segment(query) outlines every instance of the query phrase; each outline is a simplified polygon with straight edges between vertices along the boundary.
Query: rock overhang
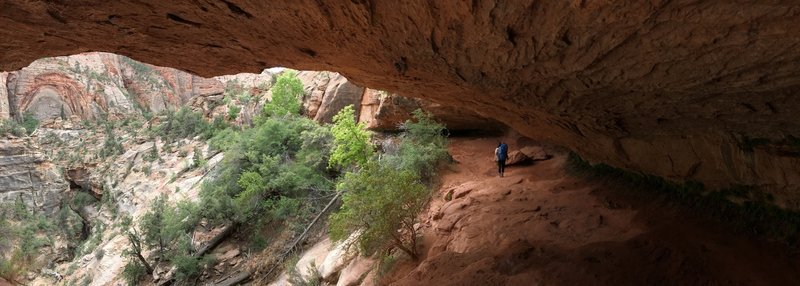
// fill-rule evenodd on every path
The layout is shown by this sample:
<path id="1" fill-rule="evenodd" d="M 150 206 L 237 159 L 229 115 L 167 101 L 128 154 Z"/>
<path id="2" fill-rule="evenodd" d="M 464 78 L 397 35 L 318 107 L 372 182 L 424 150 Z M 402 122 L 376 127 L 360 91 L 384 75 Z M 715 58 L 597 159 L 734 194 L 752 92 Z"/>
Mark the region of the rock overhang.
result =
<path id="1" fill-rule="evenodd" d="M 92 51 L 116 52 L 154 64 L 173 67 L 206 76 L 260 71 L 271 66 L 338 71 L 357 84 L 428 99 L 444 106 L 468 109 L 506 124 L 525 135 L 568 147 L 589 159 L 670 178 L 699 180 L 710 186 L 740 184 L 764 186 L 777 191 L 787 201 L 795 201 L 800 178 L 797 158 L 780 151 L 787 136 L 800 134 L 795 116 L 800 109 L 800 99 L 792 95 L 800 90 L 800 30 L 793 29 L 800 20 L 800 5 L 792 1 L 757 1 L 743 4 L 718 1 L 645 1 L 633 3 L 594 1 L 473 1 L 469 3 L 450 1 L 411 2 L 353 1 L 239 1 L 199 2 L 153 1 L 135 2 L 77 1 L 36 2 L 13 0 L 0 3 L 1 48 L 0 70 L 15 70 L 41 57 Z M 763 138 L 775 144 L 750 150 L 740 147 L 747 138 Z"/>

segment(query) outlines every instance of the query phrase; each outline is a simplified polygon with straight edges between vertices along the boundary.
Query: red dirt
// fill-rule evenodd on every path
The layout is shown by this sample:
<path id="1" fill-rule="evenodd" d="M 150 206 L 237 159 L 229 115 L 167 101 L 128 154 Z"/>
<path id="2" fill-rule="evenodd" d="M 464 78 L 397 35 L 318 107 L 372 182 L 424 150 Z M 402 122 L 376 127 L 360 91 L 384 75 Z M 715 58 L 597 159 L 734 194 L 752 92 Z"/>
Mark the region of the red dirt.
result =
<path id="1" fill-rule="evenodd" d="M 456 138 L 451 140 L 450 151 L 457 163 L 449 170 L 443 172 L 442 187 L 435 193 L 428 211 L 422 215 L 423 244 L 419 247 L 423 256 L 418 264 L 407 261 L 397 266 L 394 271 L 383 278 L 382 284 L 403 285 L 800 285 L 800 262 L 787 248 L 738 234 L 719 224 L 690 214 L 682 208 L 657 199 L 649 200 L 637 199 L 622 192 L 619 186 L 580 179 L 564 173 L 565 154 L 555 154 L 554 158 L 527 166 L 509 166 L 503 179 L 496 175 L 491 153 L 498 138 Z M 450 202 L 443 200 L 452 189 L 453 194 Z M 511 143 L 512 150 L 521 146 Z"/>

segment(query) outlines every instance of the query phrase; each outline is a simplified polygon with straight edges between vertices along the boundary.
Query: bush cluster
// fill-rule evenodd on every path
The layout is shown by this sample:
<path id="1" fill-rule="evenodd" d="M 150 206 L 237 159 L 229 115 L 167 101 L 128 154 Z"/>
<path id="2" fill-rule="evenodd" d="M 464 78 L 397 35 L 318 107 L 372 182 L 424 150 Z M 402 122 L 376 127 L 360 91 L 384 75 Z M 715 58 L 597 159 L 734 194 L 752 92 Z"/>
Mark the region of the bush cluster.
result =
<path id="1" fill-rule="evenodd" d="M 350 162 L 355 170 L 346 173 L 337 186 L 337 190 L 344 192 L 342 208 L 331 217 L 330 234 L 333 239 L 342 240 L 355 231 L 360 233 L 356 242 L 365 255 L 397 247 L 413 259 L 417 259 L 417 232 L 414 227 L 419 213 L 428 201 L 430 189 L 430 180 L 438 166 L 449 158 L 446 149 L 446 139 L 443 135 L 444 126 L 434 121 L 430 115 L 418 110 L 414 112 L 415 120 L 406 122 L 400 145 L 396 153 L 383 154 L 380 158 L 376 155 L 371 155 L 364 163 L 362 152 L 343 152 L 345 158 L 340 162 Z M 365 139 L 353 139 L 352 135 L 363 131 L 363 126 L 353 124 L 354 118 L 338 118 L 335 124 L 349 131 L 336 133 L 337 139 L 350 138 L 346 140 L 336 140 L 338 144 L 360 145 L 366 143 Z M 334 150 L 352 150 L 353 148 L 339 148 Z M 364 140 L 358 142 L 352 140 Z"/>
<path id="2" fill-rule="evenodd" d="M 0 120 L 0 135 L 11 135 L 19 137 L 26 136 L 30 135 L 38 128 L 39 122 L 33 114 L 29 112 L 23 114 L 22 120 L 18 122 L 17 120 L 13 119 L 4 120 Z"/>

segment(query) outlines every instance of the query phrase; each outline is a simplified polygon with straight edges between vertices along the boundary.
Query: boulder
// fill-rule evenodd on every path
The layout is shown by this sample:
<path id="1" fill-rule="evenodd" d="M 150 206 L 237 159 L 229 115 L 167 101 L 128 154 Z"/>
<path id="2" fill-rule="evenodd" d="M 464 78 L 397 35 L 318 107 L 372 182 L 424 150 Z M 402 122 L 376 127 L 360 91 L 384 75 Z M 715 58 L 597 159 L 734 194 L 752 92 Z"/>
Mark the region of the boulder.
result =
<path id="1" fill-rule="evenodd" d="M 357 237 L 361 233 L 357 232 L 350 235 L 346 240 L 339 242 L 332 248 L 323 261 L 321 265 L 318 266 L 319 271 L 324 281 L 335 282 L 339 279 L 339 273 L 357 253 L 353 246 Z"/>
<path id="2" fill-rule="evenodd" d="M 348 265 L 342 270 L 339 276 L 337 281 L 336 286 L 356 286 L 361 285 L 364 281 L 368 273 L 374 269 L 376 261 L 373 259 L 367 257 L 363 257 L 359 256 L 350 261 Z"/>
<path id="3" fill-rule="evenodd" d="M 343 76 L 339 74 L 335 74 L 330 80 L 323 96 L 322 101 L 318 110 L 314 117 L 314 120 L 324 123 L 331 123 L 333 118 L 340 110 L 349 105 L 353 105 L 354 107 L 356 119 L 359 118 L 360 104 L 365 89 L 350 82 Z"/>

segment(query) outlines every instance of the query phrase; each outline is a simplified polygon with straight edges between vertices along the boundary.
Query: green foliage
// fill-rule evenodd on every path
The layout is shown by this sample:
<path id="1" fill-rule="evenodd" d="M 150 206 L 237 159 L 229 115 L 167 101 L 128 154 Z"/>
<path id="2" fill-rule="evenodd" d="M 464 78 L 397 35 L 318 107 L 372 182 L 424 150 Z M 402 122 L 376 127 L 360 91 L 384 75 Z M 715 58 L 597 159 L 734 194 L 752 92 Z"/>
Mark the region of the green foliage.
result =
<path id="1" fill-rule="evenodd" d="M 329 166 L 334 167 L 351 167 L 363 165 L 373 153 L 373 149 L 369 141 L 370 135 L 365 129 L 365 124 L 361 123 L 356 123 L 353 106 L 349 104 L 339 112 L 333 119 L 334 124 L 331 128 L 334 138 L 334 148 L 329 160 Z"/>
<path id="2" fill-rule="evenodd" d="M 228 120 L 233 120 L 237 119 L 242 108 L 236 105 L 228 105 L 228 115 L 227 113 Z"/>
<path id="3" fill-rule="evenodd" d="M 27 131 L 13 119 L 8 120 L 0 120 L 0 135 L 4 135 L 9 134 L 17 137 L 21 137 L 27 135 Z"/>
<path id="4" fill-rule="evenodd" d="M 206 161 L 205 156 L 202 151 L 199 147 L 195 147 L 193 151 L 193 167 L 196 168 L 205 168 L 207 164 L 207 159 Z"/>
<path id="5" fill-rule="evenodd" d="M 392 246 L 399 248 L 413 258 L 417 258 L 416 248 L 417 234 L 414 228 L 419 213 L 429 198 L 429 189 L 425 183 L 433 174 L 436 168 L 449 157 L 446 150 L 446 139 L 443 135 L 444 126 L 434 121 L 430 115 L 418 110 L 414 112 L 416 122 L 406 122 L 399 149 L 395 154 L 384 154 L 381 160 L 371 159 L 364 163 L 359 170 L 345 174 L 337 186 L 338 191 L 345 192 L 341 209 L 331 217 L 330 234 L 333 239 L 340 240 L 345 238 L 351 233 L 357 231 L 361 232 L 356 242 L 364 253 L 371 254 Z"/>
<path id="6" fill-rule="evenodd" d="M 429 195 L 429 190 L 421 181 L 419 175 L 409 170 L 398 170 L 390 166 L 380 164 L 375 161 L 371 161 L 358 172 L 346 174 L 337 189 L 345 191 L 342 208 L 331 217 L 331 237 L 336 240 L 344 239 L 352 232 L 362 230 L 357 242 L 362 252 L 370 254 L 383 249 L 389 245 L 397 246 L 416 260 L 416 239 L 417 233 L 414 227 L 417 216 L 427 202 Z"/>
<path id="7" fill-rule="evenodd" d="M 139 262 L 135 260 L 130 260 L 125 266 L 122 273 L 123 278 L 129 286 L 138 285 L 140 280 L 147 274 L 145 267 Z"/>
<path id="8" fill-rule="evenodd" d="M 117 155 L 123 153 L 124 149 L 121 143 L 117 141 L 117 137 L 114 133 L 113 126 L 114 125 L 106 123 L 105 126 L 105 141 L 103 147 L 100 152 L 100 157 L 107 157 Z"/>
<path id="9" fill-rule="evenodd" d="M 289 114 L 299 114 L 301 107 L 301 98 L 303 94 L 303 88 L 302 83 L 296 76 L 296 72 L 292 71 L 287 71 L 279 75 L 275 85 L 272 88 L 272 100 L 264 105 L 262 115 L 266 117 L 273 116 L 283 116 Z"/>
<path id="10" fill-rule="evenodd" d="M 180 255 L 173 258 L 172 263 L 176 268 L 175 275 L 175 280 L 180 282 L 187 281 L 200 275 L 204 269 L 216 263 L 215 259 L 211 255 L 206 255 L 199 259 L 190 255 Z"/>
<path id="11" fill-rule="evenodd" d="M 208 123 L 203 118 L 202 114 L 192 111 L 187 107 L 183 106 L 175 112 L 170 111 L 166 112 L 166 118 L 153 128 L 153 133 L 158 136 L 159 136 L 166 142 L 173 142 L 179 138 L 192 138 L 205 132 L 208 128 Z"/>
<path id="12" fill-rule="evenodd" d="M 28 135 L 32 134 L 37 128 L 39 124 L 39 121 L 32 112 L 25 112 L 23 115 L 22 122 L 20 123 L 22 127 L 26 130 L 27 134 Z"/>
<path id="13" fill-rule="evenodd" d="M 390 254 L 384 254 L 386 255 L 381 255 L 378 264 L 378 277 L 380 278 L 384 276 L 390 272 L 396 264 L 398 260 L 397 257 L 394 256 Z"/>
<path id="14" fill-rule="evenodd" d="M 318 165 L 320 158 L 327 158 L 330 135 L 326 129 L 308 119 L 296 116 L 269 117 L 253 128 L 242 131 L 239 136 L 232 136 L 222 144 L 212 142 L 212 146 L 216 145 L 225 149 L 225 156 L 219 167 L 219 171 L 215 180 L 204 184 L 201 191 L 201 208 L 203 216 L 214 222 L 222 222 L 233 220 L 240 222 L 251 222 L 251 218 L 271 219 L 260 215 L 269 213 L 274 205 L 271 201 L 280 201 L 282 197 L 297 198 L 329 190 L 331 185 L 324 172 Z M 311 152 L 306 148 L 322 148 Z"/>
<path id="15" fill-rule="evenodd" d="M 17 280 L 17 277 L 28 271 L 32 266 L 33 261 L 39 253 L 40 248 L 54 244 L 49 237 L 53 235 L 54 227 L 43 214 L 28 210 L 21 197 L 18 197 L 13 206 L 0 206 L 0 276 L 9 280 Z M 16 223 L 11 223 L 7 219 L 11 219 Z"/>
<path id="16" fill-rule="evenodd" d="M 81 286 L 87 286 L 91 284 L 93 279 L 91 278 L 93 277 L 86 275 L 88 276 L 84 276 L 83 280 L 81 282 Z"/>
<path id="17" fill-rule="evenodd" d="M 192 203 L 184 201 L 174 207 L 168 206 L 166 195 L 162 193 L 151 205 L 150 210 L 141 217 L 139 227 L 142 232 L 142 241 L 144 245 L 156 251 L 157 257 L 161 260 L 168 255 L 173 255 L 180 254 L 181 238 L 186 236 L 187 233 L 193 230 L 199 219 L 197 216 L 198 211 L 196 205 Z"/>
<path id="18" fill-rule="evenodd" d="M 236 130 L 232 128 L 228 128 L 215 133 L 215 134 L 209 141 L 210 148 L 214 150 L 225 150 L 231 147 L 237 143 L 240 139 L 241 133 Z"/>
<path id="19" fill-rule="evenodd" d="M 408 121 L 403 124 L 404 131 L 397 153 L 386 157 L 387 163 L 392 165 L 399 169 L 406 169 L 417 173 L 425 179 L 432 178 L 439 164 L 449 159 L 447 151 L 447 141 L 443 134 L 445 130 L 445 126 L 435 121 L 430 114 L 426 113 L 419 109 L 413 111 L 414 121 Z"/>
<path id="20" fill-rule="evenodd" d="M 151 162 L 158 160 L 160 157 L 159 158 L 158 148 L 155 141 L 154 143 L 153 141 L 153 145 L 149 152 L 144 155 L 143 158 L 144 161 Z"/>

